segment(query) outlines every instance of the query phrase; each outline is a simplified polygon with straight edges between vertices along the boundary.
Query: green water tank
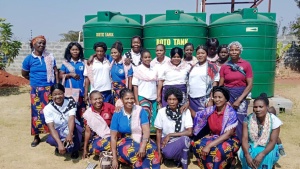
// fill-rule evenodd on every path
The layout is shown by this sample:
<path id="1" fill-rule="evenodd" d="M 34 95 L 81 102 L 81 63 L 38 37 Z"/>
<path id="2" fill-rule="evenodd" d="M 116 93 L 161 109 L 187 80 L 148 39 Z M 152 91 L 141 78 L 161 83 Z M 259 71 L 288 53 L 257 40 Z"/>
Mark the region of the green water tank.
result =
<path id="1" fill-rule="evenodd" d="M 260 93 L 265 92 L 270 97 L 274 96 L 275 71 L 276 65 L 276 55 L 277 37 L 276 13 L 258 13 L 257 8 L 246 8 L 244 9 L 233 13 L 211 14 L 210 19 L 210 24 L 208 27 L 209 33 L 209 37 L 214 37 L 218 39 L 221 44 L 228 44 L 233 41 L 239 41 L 243 47 L 243 51 L 241 55 L 242 58 L 250 62 L 253 70 L 254 75 L 253 84 L 252 95 L 252 99 L 260 95 Z"/>
<path id="2" fill-rule="evenodd" d="M 122 42 L 124 48 L 124 52 L 125 52 L 131 49 L 131 38 L 137 35 L 142 37 L 142 16 L 137 14 L 127 15 L 123 15 L 118 12 L 102 11 L 98 11 L 97 15 L 85 15 L 85 23 L 83 26 L 84 53 L 86 59 L 87 58 L 94 53 L 93 47 L 94 43 L 99 42 L 105 42 L 108 47 L 107 53 L 109 53 L 109 50 L 114 42 L 118 40 Z"/>
<path id="3" fill-rule="evenodd" d="M 165 14 L 149 14 L 145 15 L 145 23 L 143 32 L 144 46 L 146 48 L 150 51 L 153 58 L 155 57 L 155 49 L 157 44 L 164 44 L 166 47 L 166 55 L 169 56 L 170 49 L 176 46 L 183 47 L 185 43 L 190 42 L 196 47 L 200 44 L 204 44 L 206 40 L 207 36 L 207 24 L 205 23 L 206 19 L 206 13 L 185 13 L 180 10 L 167 10 Z"/>

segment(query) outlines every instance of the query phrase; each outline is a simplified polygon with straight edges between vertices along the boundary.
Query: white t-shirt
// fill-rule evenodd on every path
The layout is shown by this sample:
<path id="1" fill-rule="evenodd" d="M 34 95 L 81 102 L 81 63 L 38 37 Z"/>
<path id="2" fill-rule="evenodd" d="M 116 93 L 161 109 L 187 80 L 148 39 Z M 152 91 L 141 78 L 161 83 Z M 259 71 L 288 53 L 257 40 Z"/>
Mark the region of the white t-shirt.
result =
<path id="1" fill-rule="evenodd" d="M 62 125 L 66 125 L 64 124 L 68 123 L 69 116 L 75 116 L 76 114 L 77 109 L 76 107 L 70 110 L 63 114 L 60 113 L 65 111 L 69 103 L 69 99 L 64 99 L 64 102 L 62 106 L 59 106 L 54 103 L 59 110 L 61 111 L 59 112 L 50 104 L 48 104 L 44 107 L 43 111 L 46 123 L 50 123 L 53 122 L 54 124 L 54 128 L 57 129 L 57 127 L 61 126 Z"/>
<path id="2" fill-rule="evenodd" d="M 189 87 L 189 93 L 190 97 L 195 98 L 197 98 L 205 96 L 208 85 L 209 84 L 206 84 L 210 82 L 209 78 L 207 74 L 207 66 L 208 66 L 207 62 L 201 65 L 197 64 L 193 67 L 193 68 L 189 75 L 189 83 L 188 81 Z M 218 82 L 220 78 L 219 73 L 219 71 L 215 76 L 214 80 L 212 81 L 216 81 Z"/>
<path id="3" fill-rule="evenodd" d="M 278 128 L 279 127 L 283 124 L 281 120 L 276 116 L 274 114 L 270 113 L 271 115 L 272 120 L 273 124 L 272 122 L 272 128 L 273 130 Z"/>
<path id="4" fill-rule="evenodd" d="M 187 75 L 191 67 L 191 66 L 183 61 L 179 64 L 185 64 L 187 65 L 183 68 L 178 70 L 173 68 L 175 67 L 170 65 L 172 63 L 166 63 L 160 72 L 159 70 L 158 72 L 158 79 L 160 80 L 164 80 L 163 86 L 164 85 L 175 85 L 186 84 L 187 80 Z"/>
<path id="5" fill-rule="evenodd" d="M 95 90 L 97 90 L 101 92 L 104 91 L 111 90 L 111 86 L 110 69 L 110 64 L 109 60 L 104 60 L 103 63 L 99 61 L 96 59 L 94 59 L 92 67 L 93 73 L 93 75 L 94 85 L 90 84 L 91 90 L 90 90 L 91 92 Z M 85 66 L 84 72 L 84 76 L 87 76 L 87 69 Z"/>
<path id="6" fill-rule="evenodd" d="M 175 133 L 175 126 L 176 122 L 168 117 L 166 113 L 166 107 L 162 108 L 158 111 L 154 124 L 155 127 L 162 130 L 162 137 L 164 137 L 169 134 L 171 133 Z M 186 110 L 186 111 L 182 113 L 182 123 L 180 133 L 188 128 L 192 128 L 193 126 L 193 122 L 190 111 L 188 110 Z"/>
<path id="7" fill-rule="evenodd" d="M 138 86 L 138 95 L 146 98 L 150 100 L 156 100 L 157 96 L 157 82 L 155 81 L 146 81 L 138 79 L 137 78 L 133 76 L 132 83 L 132 85 Z M 148 68 L 143 65 L 143 64 L 138 66 L 138 69 L 144 73 L 142 74 L 144 74 L 150 77 L 155 77 L 157 73 L 152 67 Z"/>
<path id="8" fill-rule="evenodd" d="M 162 67 L 164 67 L 167 63 L 168 62 L 170 61 L 170 58 L 166 56 L 165 56 L 163 61 L 162 62 L 158 62 L 157 57 L 156 57 L 150 62 L 150 66 L 154 68 L 155 70 L 160 71 Z"/>
<path id="9" fill-rule="evenodd" d="M 141 55 L 142 54 L 133 52 L 132 48 L 130 52 L 131 53 L 132 61 L 135 65 L 132 65 L 133 69 L 135 66 L 138 66 L 141 60 Z M 125 54 L 124 53 L 123 58 L 127 58 Z"/>
<path id="10" fill-rule="evenodd" d="M 188 61 L 186 61 L 187 63 L 192 65 L 192 66 L 196 64 L 197 62 L 198 64 L 198 59 L 194 56 L 192 56 L 192 60 Z M 184 59 L 185 58 L 181 59 L 184 60 Z"/>

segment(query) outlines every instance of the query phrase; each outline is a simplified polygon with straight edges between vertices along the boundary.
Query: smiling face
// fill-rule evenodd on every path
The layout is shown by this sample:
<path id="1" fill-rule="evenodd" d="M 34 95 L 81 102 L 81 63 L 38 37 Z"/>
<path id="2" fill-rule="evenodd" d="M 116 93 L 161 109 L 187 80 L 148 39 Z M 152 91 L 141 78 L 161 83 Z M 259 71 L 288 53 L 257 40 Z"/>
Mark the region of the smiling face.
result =
<path id="1" fill-rule="evenodd" d="M 227 101 L 223 93 L 219 91 L 215 91 L 217 92 L 214 92 L 213 97 L 214 105 L 215 103 L 216 107 L 223 107 L 226 103 Z"/>
<path id="2" fill-rule="evenodd" d="M 177 107 L 179 103 L 178 99 L 177 98 L 174 94 L 172 94 L 168 97 L 167 102 L 170 109 L 175 110 Z"/>
<path id="3" fill-rule="evenodd" d="M 194 50 L 193 46 L 189 45 L 190 46 L 186 46 L 184 50 L 186 58 L 191 58 Z"/>
<path id="4" fill-rule="evenodd" d="M 140 51 L 141 46 L 141 42 L 139 38 L 135 38 L 133 39 L 132 40 L 132 49 L 134 53 L 139 53 Z"/>
<path id="5" fill-rule="evenodd" d="M 241 51 L 238 46 L 234 45 L 231 45 L 229 49 L 229 54 L 232 60 L 238 60 L 240 57 Z"/>
<path id="6" fill-rule="evenodd" d="M 206 62 L 207 58 L 207 52 L 206 51 L 202 49 L 198 49 L 196 53 L 196 57 L 197 57 L 199 63 L 202 64 Z"/>
<path id="7" fill-rule="evenodd" d="M 148 52 L 144 52 L 141 58 L 142 62 L 145 66 L 150 66 L 151 58 L 151 54 Z"/>
<path id="8" fill-rule="evenodd" d="M 117 49 L 113 48 L 111 50 L 111 54 L 112 58 L 116 61 L 119 61 L 121 59 L 121 55 L 118 51 Z"/>
<path id="9" fill-rule="evenodd" d="M 59 89 L 54 89 L 56 90 L 53 90 L 52 94 L 52 98 L 55 104 L 60 105 L 58 106 L 62 106 L 62 105 L 64 101 L 64 92 L 63 91 Z"/>
<path id="10" fill-rule="evenodd" d="M 128 109 L 132 109 L 135 102 L 134 96 L 132 92 L 128 92 L 126 93 L 125 93 L 123 97 L 121 99 L 123 103 L 125 108 Z"/>
<path id="11" fill-rule="evenodd" d="M 181 58 L 179 54 L 177 52 L 171 59 L 171 63 L 176 66 L 178 66 L 181 62 Z"/>
<path id="12" fill-rule="evenodd" d="M 100 92 L 95 92 L 97 93 L 93 93 L 90 97 L 90 100 L 93 107 L 98 110 L 102 107 L 103 103 L 103 98 Z"/>
<path id="13" fill-rule="evenodd" d="M 162 45 L 158 45 L 156 48 L 156 57 L 159 59 L 164 57 L 165 55 L 165 51 Z"/>
<path id="14" fill-rule="evenodd" d="M 104 59 L 105 53 L 104 49 L 101 47 L 97 47 L 95 51 L 96 52 L 96 56 L 98 60 L 103 60 Z"/>
<path id="15" fill-rule="evenodd" d="M 73 45 L 70 50 L 71 55 L 73 60 L 78 60 L 80 51 L 78 47 L 75 45 Z"/>
<path id="16" fill-rule="evenodd" d="M 40 53 L 42 53 L 45 49 L 46 45 L 46 41 L 43 39 L 39 39 L 34 45 L 33 43 L 34 50 Z"/>
<path id="17" fill-rule="evenodd" d="M 261 118 L 265 116 L 266 116 L 266 115 L 268 111 L 268 107 L 265 103 L 264 101 L 260 100 L 256 100 L 253 105 L 253 111 L 256 115 L 257 118 Z"/>

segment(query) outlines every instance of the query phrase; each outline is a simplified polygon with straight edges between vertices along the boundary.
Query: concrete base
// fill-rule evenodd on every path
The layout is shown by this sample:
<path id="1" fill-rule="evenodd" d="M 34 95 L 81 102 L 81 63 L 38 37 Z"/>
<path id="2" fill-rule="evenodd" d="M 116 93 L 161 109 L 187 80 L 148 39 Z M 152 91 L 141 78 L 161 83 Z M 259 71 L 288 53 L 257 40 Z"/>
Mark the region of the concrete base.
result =
<path id="1" fill-rule="evenodd" d="M 292 111 L 293 102 L 290 100 L 277 95 L 273 96 L 275 97 L 269 98 L 269 104 L 270 108 L 272 105 L 275 109 L 277 113 L 291 113 Z M 253 112 L 253 101 L 255 100 L 251 99 L 253 100 L 249 100 L 248 113 L 248 114 Z"/>

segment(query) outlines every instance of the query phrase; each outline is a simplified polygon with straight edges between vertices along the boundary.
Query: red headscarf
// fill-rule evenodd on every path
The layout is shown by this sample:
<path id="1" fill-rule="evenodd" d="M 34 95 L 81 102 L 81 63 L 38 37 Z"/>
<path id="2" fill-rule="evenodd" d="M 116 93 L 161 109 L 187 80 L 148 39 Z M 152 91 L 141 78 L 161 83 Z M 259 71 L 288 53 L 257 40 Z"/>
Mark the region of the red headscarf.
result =
<path id="1" fill-rule="evenodd" d="M 46 43 L 46 39 L 43 35 L 39 35 L 39 36 L 34 37 L 31 42 L 32 42 L 32 46 L 33 45 L 38 41 L 40 40 L 44 40 Z"/>

